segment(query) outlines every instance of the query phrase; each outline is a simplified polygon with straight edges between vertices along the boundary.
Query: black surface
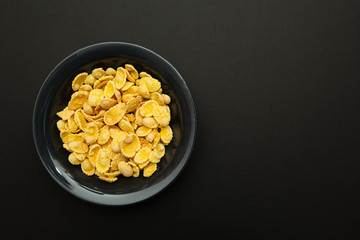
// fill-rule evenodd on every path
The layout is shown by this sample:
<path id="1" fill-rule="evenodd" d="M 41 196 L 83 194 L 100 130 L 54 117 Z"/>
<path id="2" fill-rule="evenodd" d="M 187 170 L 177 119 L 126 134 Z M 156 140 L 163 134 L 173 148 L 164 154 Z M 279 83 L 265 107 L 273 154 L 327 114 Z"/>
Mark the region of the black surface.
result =
<path id="1" fill-rule="evenodd" d="M 28 2 L 0 1 L 1 58 L 0 62 L 2 117 L 1 156 L 1 233 L 13 236 L 97 237 L 167 239 L 196 239 L 208 237 L 254 239 L 359 239 L 359 227 L 360 113 L 359 109 L 360 71 L 360 2 L 356 1 L 251 1 L 85 1 L 34 1 Z M 51 178 L 42 165 L 34 147 L 31 130 L 31 118 L 36 95 L 44 79 L 55 65 L 72 52 L 87 45 L 104 41 L 125 41 L 142 45 L 156 52 L 171 62 L 184 78 L 193 95 L 198 115 L 198 136 L 193 155 L 179 178 L 166 190 L 152 199 L 133 206 L 116 208 L 102 207 L 82 201 L 66 192 Z"/>

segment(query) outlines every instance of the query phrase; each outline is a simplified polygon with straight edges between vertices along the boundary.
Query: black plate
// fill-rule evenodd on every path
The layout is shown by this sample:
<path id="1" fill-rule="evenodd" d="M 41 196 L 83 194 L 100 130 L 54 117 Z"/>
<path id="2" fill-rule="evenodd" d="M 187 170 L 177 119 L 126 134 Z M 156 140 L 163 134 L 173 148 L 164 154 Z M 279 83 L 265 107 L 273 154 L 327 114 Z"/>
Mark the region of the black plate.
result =
<path id="1" fill-rule="evenodd" d="M 33 132 L 35 144 L 39 155 L 44 165 L 53 178 L 64 188 L 76 196 L 94 203 L 108 205 L 125 205 L 141 201 L 150 197 L 161 191 L 172 182 L 184 167 L 191 154 L 195 139 L 197 122 L 195 108 L 190 92 L 185 82 L 175 68 L 161 56 L 143 47 L 133 44 L 117 42 L 107 42 L 89 46 L 75 52 L 59 63 L 49 75 L 43 84 L 36 100 L 33 115 Z M 170 124 L 173 130 L 174 136 L 172 142 L 166 148 L 166 153 L 158 165 L 158 170 L 149 178 L 142 177 L 134 178 L 119 177 L 119 180 L 111 184 L 100 180 L 95 176 L 89 177 L 83 174 L 79 166 L 72 166 L 67 159 L 69 153 L 63 148 L 56 125 L 59 119 L 55 114 L 66 106 L 72 93 L 71 84 L 73 78 L 79 73 L 84 71 L 90 73 L 93 68 L 101 67 L 105 68 L 110 67 L 116 68 L 126 63 L 133 64 L 139 72 L 146 71 L 161 82 L 163 91 L 171 97 L 170 109 L 172 114 Z"/>

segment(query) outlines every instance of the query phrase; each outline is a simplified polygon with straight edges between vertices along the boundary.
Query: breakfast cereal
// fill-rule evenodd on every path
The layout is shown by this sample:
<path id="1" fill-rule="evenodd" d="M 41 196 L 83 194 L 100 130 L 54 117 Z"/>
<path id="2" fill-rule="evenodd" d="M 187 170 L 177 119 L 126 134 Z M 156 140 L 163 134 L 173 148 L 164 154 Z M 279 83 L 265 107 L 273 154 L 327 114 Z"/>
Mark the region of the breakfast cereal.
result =
<path id="1" fill-rule="evenodd" d="M 73 79 L 71 87 L 74 92 L 65 108 L 57 113 L 60 119 L 56 123 L 64 148 L 69 152 L 68 161 L 74 165 L 80 165 L 83 173 L 88 176 L 96 175 L 99 179 L 111 183 L 118 180 L 119 176 L 128 177 L 139 177 L 142 170 L 144 178 L 152 176 L 157 169 L 157 165 L 165 155 L 165 146 L 171 143 L 173 133 L 170 126 L 171 114 L 169 106 L 171 99 L 167 94 L 163 94 L 160 81 L 145 72 L 139 72 L 132 64 L 126 64 L 115 69 L 110 67 L 105 70 L 101 68 L 95 68 L 90 73 L 84 72 L 80 73 Z"/>

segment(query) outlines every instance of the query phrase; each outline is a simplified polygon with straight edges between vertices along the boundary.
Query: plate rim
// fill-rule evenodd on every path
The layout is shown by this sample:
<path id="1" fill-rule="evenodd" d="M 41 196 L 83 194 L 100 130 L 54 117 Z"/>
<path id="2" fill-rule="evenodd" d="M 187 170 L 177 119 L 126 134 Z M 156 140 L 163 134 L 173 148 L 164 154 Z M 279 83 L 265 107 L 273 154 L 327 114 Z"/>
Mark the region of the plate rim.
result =
<path id="1" fill-rule="evenodd" d="M 36 149 L 42 163 L 46 170 L 59 185 L 64 189 L 79 198 L 92 203 L 101 205 L 116 206 L 128 205 L 144 201 L 156 195 L 168 187 L 180 174 L 188 162 L 193 151 L 196 139 L 197 131 L 197 116 L 194 101 L 189 88 L 180 74 L 174 66 L 164 58 L 155 52 L 144 47 L 136 44 L 125 42 L 101 42 L 96 44 L 88 45 L 73 52 L 59 62 L 51 71 L 45 79 L 40 88 L 37 95 L 34 106 L 32 120 L 32 125 L 33 137 Z M 44 157 L 40 147 L 41 136 L 38 132 L 37 120 L 39 108 L 41 103 L 40 98 L 46 86 L 51 80 L 51 76 L 65 63 L 71 58 L 76 55 L 83 52 L 90 51 L 97 48 L 111 45 L 119 47 L 130 47 L 144 51 L 152 55 L 167 65 L 176 75 L 176 79 L 182 81 L 182 86 L 185 90 L 191 114 L 191 126 L 193 129 L 190 133 L 189 141 L 186 147 L 186 151 L 182 159 L 169 175 L 158 183 L 147 188 L 134 192 L 123 194 L 99 194 L 83 187 L 82 185 L 78 184 L 68 176 L 57 169 L 50 155 Z M 46 157 L 50 158 L 52 164 L 50 167 Z"/>

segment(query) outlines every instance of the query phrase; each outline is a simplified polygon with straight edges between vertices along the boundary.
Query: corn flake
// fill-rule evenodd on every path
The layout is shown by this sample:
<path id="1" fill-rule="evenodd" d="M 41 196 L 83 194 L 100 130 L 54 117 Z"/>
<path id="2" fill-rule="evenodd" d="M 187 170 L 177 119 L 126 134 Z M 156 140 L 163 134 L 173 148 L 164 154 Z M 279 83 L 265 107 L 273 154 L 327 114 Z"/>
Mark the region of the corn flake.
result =
<path id="1" fill-rule="evenodd" d="M 122 161 L 121 160 L 118 164 L 118 168 L 120 173 L 125 177 L 130 177 L 132 176 L 134 171 L 133 170 L 132 166 L 129 165 L 129 163 Z"/>
<path id="2" fill-rule="evenodd" d="M 157 164 L 155 163 L 151 163 L 153 162 L 149 163 L 144 169 L 143 174 L 144 177 L 150 177 L 157 169 Z"/>
<path id="3" fill-rule="evenodd" d="M 105 173 L 110 167 L 110 159 L 107 153 L 106 149 L 102 148 L 103 149 L 100 149 L 97 155 L 96 162 L 96 170 L 100 172 L 101 173 Z"/>
<path id="4" fill-rule="evenodd" d="M 169 126 L 165 127 L 162 127 L 160 131 L 160 137 L 162 142 L 166 145 L 168 145 L 171 141 L 173 137 L 173 133 L 171 127 Z"/>
<path id="5" fill-rule="evenodd" d="M 126 112 L 126 108 L 124 103 L 119 103 L 109 109 L 104 115 L 104 120 L 105 124 L 109 125 L 113 125 L 117 123 L 125 114 Z"/>
<path id="6" fill-rule="evenodd" d="M 118 69 L 117 67 L 116 75 L 114 79 L 116 89 L 120 90 L 125 84 L 126 80 L 126 73 L 124 68 L 120 67 Z"/>
<path id="7" fill-rule="evenodd" d="M 101 89 L 92 89 L 94 90 L 90 91 L 89 95 L 88 100 L 87 100 L 90 106 L 95 107 L 99 104 L 100 101 L 104 94 L 104 91 Z"/>
<path id="8" fill-rule="evenodd" d="M 73 91 L 75 91 L 79 90 L 82 85 L 84 84 L 85 80 L 88 76 L 88 73 L 84 72 L 79 74 L 74 78 L 74 79 L 72 83 L 72 87 Z"/>
<path id="9" fill-rule="evenodd" d="M 151 77 L 146 77 L 141 79 L 144 80 L 148 88 L 149 92 L 155 92 L 159 90 L 161 86 L 161 84 L 158 80 Z"/>
<path id="10" fill-rule="evenodd" d="M 136 134 L 130 133 L 120 141 L 120 143 L 121 153 L 126 157 L 130 158 L 134 157 L 136 153 L 141 147 L 140 143 L 139 138 Z"/>
<path id="11" fill-rule="evenodd" d="M 84 174 L 89 175 L 87 176 L 91 176 L 94 175 L 95 171 L 95 167 L 92 165 L 88 159 L 85 159 L 85 160 L 81 162 L 81 168 Z"/>
<path id="12" fill-rule="evenodd" d="M 93 76 L 97 79 L 98 79 L 105 75 L 105 70 L 104 72 L 103 68 L 97 68 L 92 71 L 92 76 Z"/>
<path id="13" fill-rule="evenodd" d="M 76 110 L 82 107 L 85 101 L 87 101 L 88 95 L 89 97 L 89 92 L 85 91 L 78 91 L 73 94 L 72 93 L 71 99 L 68 104 L 68 109 L 71 110 Z"/>

